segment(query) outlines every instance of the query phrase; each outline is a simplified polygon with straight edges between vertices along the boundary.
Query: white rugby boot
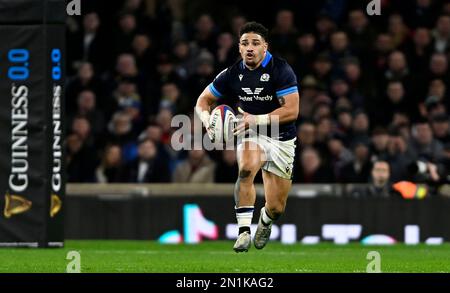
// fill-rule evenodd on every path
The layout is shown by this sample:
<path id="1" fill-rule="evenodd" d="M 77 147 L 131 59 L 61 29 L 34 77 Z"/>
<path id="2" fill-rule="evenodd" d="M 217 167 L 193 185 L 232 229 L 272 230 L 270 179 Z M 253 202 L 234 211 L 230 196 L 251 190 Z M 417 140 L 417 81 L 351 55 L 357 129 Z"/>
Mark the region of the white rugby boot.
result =
<path id="1" fill-rule="evenodd" d="M 247 252 L 249 249 L 251 245 L 251 236 L 249 232 L 245 231 L 239 235 L 234 245 L 233 249 L 237 252 Z"/>

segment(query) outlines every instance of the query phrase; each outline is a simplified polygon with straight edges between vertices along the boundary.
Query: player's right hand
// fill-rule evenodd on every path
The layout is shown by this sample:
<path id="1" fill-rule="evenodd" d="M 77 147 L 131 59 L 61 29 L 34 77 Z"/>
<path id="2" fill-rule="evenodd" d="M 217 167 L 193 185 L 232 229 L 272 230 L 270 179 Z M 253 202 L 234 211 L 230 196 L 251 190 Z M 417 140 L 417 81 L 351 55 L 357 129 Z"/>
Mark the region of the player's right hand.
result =
<path id="1" fill-rule="evenodd" d="M 211 142 L 214 142 L 215 138 L 214 130 L 211 128 L 212 127 L 208 125 L 207 127 L 205 124 L 205 128 L 209 138 L 210 138 Z"/>
<path id="2" fill-rule="evenodd" d="M 210 114 L 209 112 L 205 110 L 202 110 L 199 108 L 194 109 L 196 110 L 197 114 L 202 122 L 206 130 L 208 136 L 213 143 L 215 138 L 215 137 L 213 129 L 211 127 L 209 122 L 210 118 Z"/>

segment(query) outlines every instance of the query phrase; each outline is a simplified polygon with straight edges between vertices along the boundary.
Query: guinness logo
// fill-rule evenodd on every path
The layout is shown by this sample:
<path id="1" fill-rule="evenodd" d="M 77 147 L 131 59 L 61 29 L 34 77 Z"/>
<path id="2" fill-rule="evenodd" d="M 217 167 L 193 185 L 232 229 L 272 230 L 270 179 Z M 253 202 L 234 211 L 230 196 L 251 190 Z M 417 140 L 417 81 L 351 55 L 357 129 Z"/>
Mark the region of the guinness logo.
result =
<path id="1" fill-rule="evenodd" d="M 60 211 L 62 206 L 62 202 L 58 195 L 54 194 L 52 194 L 51 197 L 50 215 L 52 218 Z"/>
<path id="2" fill-rule="evenodd" d="M 5 200 L 4 215 L 5 218 L 10 218 L 14 215 L 20 214 L 25 212 L 29 210 L 32 206 L 32 202 L 28 200 L 21 196 L 15 195 L 9 195 L 8 192 L 5 196 Z"/>

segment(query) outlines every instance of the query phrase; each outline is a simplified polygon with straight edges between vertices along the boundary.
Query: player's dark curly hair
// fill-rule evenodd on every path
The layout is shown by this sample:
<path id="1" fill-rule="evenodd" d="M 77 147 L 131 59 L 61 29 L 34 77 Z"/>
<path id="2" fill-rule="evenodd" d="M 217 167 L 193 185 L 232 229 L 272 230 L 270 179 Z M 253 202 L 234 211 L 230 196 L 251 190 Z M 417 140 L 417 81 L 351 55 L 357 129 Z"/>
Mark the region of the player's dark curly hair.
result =
<path id="1" fill-rule="evenodd" d="M 242 27 L 240 30 L 239 37 L 242 37 L 243 34 L 253 32 L 251 33 L 255 33 L 259 35 L 266 41 L 268 40 L 268 29 L 261 24 L 256 22 L 249 22 L 242 26 Z"/>

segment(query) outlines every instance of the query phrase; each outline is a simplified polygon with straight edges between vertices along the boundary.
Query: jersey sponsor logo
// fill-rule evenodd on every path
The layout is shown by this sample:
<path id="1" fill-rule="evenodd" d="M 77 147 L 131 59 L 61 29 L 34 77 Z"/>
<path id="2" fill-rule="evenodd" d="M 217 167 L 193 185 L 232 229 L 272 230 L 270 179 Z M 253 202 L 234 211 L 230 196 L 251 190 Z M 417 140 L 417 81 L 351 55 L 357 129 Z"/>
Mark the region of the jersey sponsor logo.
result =
<path id="1" fill-rule="evenodd" d="M 241 101 L 245 101 L 247 102 L 255 100 L 264 101 L 270 101 L 274 98 L 273 97 L 272 95 L 260 96 L 258 95 L 265 89 L 263 88 L 255 88 L 254 92 L 253 90 L 249 88 L 242 88 L 242 89 L 247 95 L 251 95 L 249 96 L 242 96 L 240 95 L 238 96 Z"/>
<path id="2" fill-rule="evenodd" d="M 270 75 L 266 73 L 265 73 L 261 76 L 260 81 L 264 82 L 268 82 L 270 78 Z"/>
<path id="3" fill-rule="evenodd" d="M 253 101 L 253 97 L 251 96 L 244 96 L 238 95 L 239 99 L 242 101 L 249 102 Z"/>
<path id="4" fill-rule="evenodd" d="M 263 90 L 265 89 L 263 88 L 255 88 L 255 89 L 254 93 L 250 88 L 242 88 L 242 89 L 246 94 L 251 95 L 259 95 L 262 91 Z"/>

